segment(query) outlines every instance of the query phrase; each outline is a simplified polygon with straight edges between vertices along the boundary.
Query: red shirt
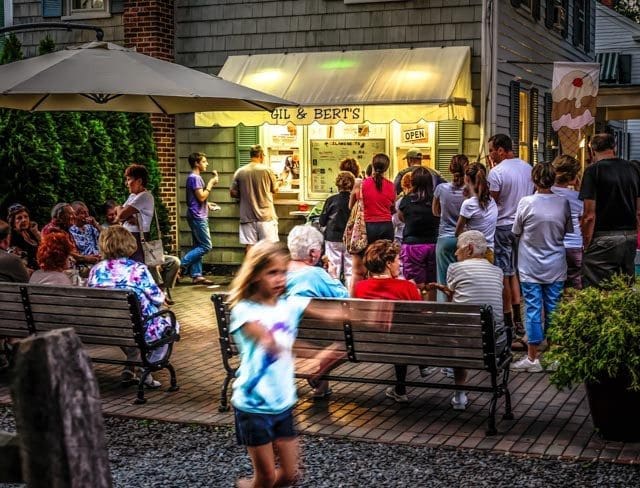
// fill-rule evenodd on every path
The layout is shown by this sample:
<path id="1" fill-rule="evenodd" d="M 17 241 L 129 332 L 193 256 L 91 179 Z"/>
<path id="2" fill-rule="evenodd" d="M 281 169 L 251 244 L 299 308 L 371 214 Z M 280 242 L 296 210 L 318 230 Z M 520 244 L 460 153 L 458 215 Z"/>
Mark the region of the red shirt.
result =
<path id="1" fill-rule="evenodd" d="M 359 281 L 355 286 L 353 298 L 370 299 L 422 301 L 422 297 L 418 289 L 414 283 L 410 281 L 394 278 L 384 278 L 380 279 L 374 278 Z"/>
<path id="2" fill-rule="evenodd" d="M 361 192 L 363 201 L 364 215 L 364 220 L 369 223 L 378 222 L 389 222 L 392 220 L 391 209 L 395 202 L 396 195 L 393 183 L 387 179 L 383 179 L 382 191 L 378 191 L 375 185 L 375 180 L 371 177 L 367 177 L 362 184 Z"/>

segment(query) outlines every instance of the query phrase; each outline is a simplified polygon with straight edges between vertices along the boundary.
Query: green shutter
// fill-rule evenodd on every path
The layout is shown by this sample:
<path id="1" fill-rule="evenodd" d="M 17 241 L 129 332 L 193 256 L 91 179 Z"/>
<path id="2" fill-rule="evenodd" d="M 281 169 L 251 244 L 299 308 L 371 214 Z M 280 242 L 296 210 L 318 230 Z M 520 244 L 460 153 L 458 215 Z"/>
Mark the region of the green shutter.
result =
<path id="1" fill-rule="evenodd" d="M 513 80 L 510 83 L 510 99 L 509 122 L 509 135 L 512 141 L 512 145 L 515 156 L 519 158 L 519 148 L 520 140 L 519 136 L 520 132 L 519 124 L 520 110 L 520 82 Z"/>
<path id="2" fill-rule="evenodd" d="M 529 112 L 530 116 L 529 131 L 529 143 L 530 163 L 534 165 L 538 163 L 539 158 L 538 153 L 538 148 L 532 143 L 539 138 L 539 133 L 539 91 L 535 88 L 531 88 L 529 95 L 530 95 L 530 108 Z"/>
<path id="3" fill-rule="evenodd" d="M 452 157 L 462 153 L 463 139 L 463 122 L 460 120 L 445 120 L 437 123 L 435 147 L 436 148 L 435 161 L 435 167 L 446 179 L 451 180 L 452 176 L 449 171 L 449 167 Z"/>
<path id="4" fill-rule="evenodd" d="M 5 26 L 4 7 L 4 0 L 0 0 L 0 28 Z M 1 45 L 4 37 L 3 35 L 0 39 L 0 47 Z"/>
<path id="5" fill-rule="evenodd" d="M 245 126 L 241 124 L 235 127 L 236 149 L 236 164 L 238 168 L 249 163 L 250 159 L 249 153 L 251 146 L 255 145 L 259 143 L 259 126 Z"/>
<path id="6" fill-rule="evenodd" d="M 62 0 L 42 0 L 42 18 L 55 17 L 61 17 L 62 13 Z"/>

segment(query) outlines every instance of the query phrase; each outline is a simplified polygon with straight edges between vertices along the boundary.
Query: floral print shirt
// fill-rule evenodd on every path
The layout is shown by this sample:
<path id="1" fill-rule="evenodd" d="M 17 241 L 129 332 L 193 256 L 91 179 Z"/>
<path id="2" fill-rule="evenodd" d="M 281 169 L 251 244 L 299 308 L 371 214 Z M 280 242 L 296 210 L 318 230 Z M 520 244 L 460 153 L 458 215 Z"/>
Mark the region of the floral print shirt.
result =
<path id="1" fill-rule="evenodd" d="M 143 317 L 149 316 L 159 311 L 165 300 L 165 296 L 153 279 L 146 265 L 128 258 L 101 260 L 91 268 L 87 284 L 89 287 L 125 289 L 133 291 L 137 296 L 140 302 Z M 146 324 L 145 341 L 149 343 L 161 339 L 170 333 L 171 324 L 168 317 L 158 317 Z M 177 333 L 180 325 L 176 324 Z"/>
<path id="2" fill-rule="evenodd" d="M 86 256 L 95 255 L 99 255 L 98 245 L 99 231 L 92 225 L 86 224 L 82 228 L 75 225 L 72 225 L 69 229 L 69 231 L 74 240 L 79 253 Z"/>

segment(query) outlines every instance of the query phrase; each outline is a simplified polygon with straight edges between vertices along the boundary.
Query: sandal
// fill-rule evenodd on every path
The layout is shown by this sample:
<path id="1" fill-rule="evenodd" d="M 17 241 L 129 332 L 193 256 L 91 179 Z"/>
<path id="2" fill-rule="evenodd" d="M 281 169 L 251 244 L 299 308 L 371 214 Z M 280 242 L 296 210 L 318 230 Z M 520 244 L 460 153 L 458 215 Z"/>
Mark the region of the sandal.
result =
<path id="1" fill-rule="evenodd" d="M 195 285 L 205 285 L 209 286 L 214 284 L 214 282 L 202 276 L 199 276 L 192 279 L 192 284 Z"/>

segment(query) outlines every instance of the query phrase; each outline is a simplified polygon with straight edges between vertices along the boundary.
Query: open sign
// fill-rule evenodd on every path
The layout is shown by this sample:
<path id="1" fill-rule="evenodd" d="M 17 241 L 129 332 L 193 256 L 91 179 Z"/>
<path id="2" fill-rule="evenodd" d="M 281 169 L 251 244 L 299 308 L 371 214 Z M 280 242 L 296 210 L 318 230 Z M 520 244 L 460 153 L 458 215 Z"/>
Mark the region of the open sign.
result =
<path id="1" fill-rule="evenodd" d="M 402 137 L 404 142 L 408 142 L 425 141 L 427 140 L 427 132 L 426 128 L 418 128 L 412 129 L 402 131 Z"/>

